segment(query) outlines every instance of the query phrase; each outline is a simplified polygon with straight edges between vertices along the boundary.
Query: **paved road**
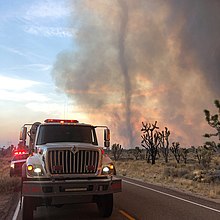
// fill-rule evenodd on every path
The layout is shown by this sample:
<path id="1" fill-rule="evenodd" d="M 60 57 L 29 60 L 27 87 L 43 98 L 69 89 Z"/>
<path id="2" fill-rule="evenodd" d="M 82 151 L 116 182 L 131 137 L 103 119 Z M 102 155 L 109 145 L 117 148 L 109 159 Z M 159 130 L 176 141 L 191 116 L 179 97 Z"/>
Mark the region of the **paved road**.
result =
<path id="1" fill-rule="evenodd" d="M 116 196 L 116 206 L 119 210 L 123 209 L 136 219 L 145 220 L 163 220 L 165 219 L 172 220 L 220 220 L 220 204 L 218 204 L 201 199 L 181 193 L 148 184 L 146 184 L 136 181 L 132 181 L 128 179 L 124 179 L 123 190 L 123 194 Z"/>
<path id="2" fill-rule="evenodd" d="M 188 195 L 186 194 L 155 186 L 126 178 L 123 178 L 123 192 L 121 193 L 115 194 L 114 201 L 114 211 L 112 216 L 108 220 L 132 220 L 136 219 L 141 220 L 213 220 L 220 220 L 220 204 Z M 48 207 L 50 208 L 41 207 L 37 209 L 34 214 L 34 219 L 37 220 L 62 220 L 78 220 L 86 219 L 84 220 L 103 219 L 99 217 L 97 208 L 95 204 L 79 204 L 75 205 L 66 205 L 60 208 Z M 21 216 L 17 219 L 20 220 Z"/>

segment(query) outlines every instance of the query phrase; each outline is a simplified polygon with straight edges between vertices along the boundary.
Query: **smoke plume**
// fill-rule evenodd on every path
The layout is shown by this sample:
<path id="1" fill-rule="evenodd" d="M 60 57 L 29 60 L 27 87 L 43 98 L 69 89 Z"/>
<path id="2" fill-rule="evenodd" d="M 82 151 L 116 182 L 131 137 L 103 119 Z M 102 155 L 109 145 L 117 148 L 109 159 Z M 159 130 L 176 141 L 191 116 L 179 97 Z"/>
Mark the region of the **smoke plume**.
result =
<path id="1" fill-rule="evenodd" d="M 220 66 L 219 62 L 220 58 L 220 13 L 220 2 L 216 0 L 209 1 L 203 0 L 187 1 L 171 0 L 134 0 L 72 0 L 72 18 L 70 24 L 78 32 L 73 38 L 73 49 L 59 53 L 52 72 L 53 78 L 57 86 L 71 98 L 80 110 L 91 118 L 90 124 L 105 123 L 112 129 L 113 140 L 127 147 L 132 147 L 136 144 L 140 144 L 141 121 L 153 123 L 157 120 L 161 130 L 165 125 L 170 129 L 173 141 L 178 141 L 183 145 L 191 145 L 202 144 L 202 136 L 208 129 L 204 118 L 203 109 L 208 108 L 212 105 L 214 99 L 218 99 L 220 92 Z"/>

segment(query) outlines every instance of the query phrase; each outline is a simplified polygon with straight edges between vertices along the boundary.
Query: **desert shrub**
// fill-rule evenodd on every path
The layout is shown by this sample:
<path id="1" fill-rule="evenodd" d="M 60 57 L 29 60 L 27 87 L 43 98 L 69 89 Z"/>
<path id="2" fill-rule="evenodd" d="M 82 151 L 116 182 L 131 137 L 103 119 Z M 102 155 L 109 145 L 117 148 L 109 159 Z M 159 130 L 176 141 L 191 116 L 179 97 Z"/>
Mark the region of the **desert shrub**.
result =
<path id="1" fill-rule="evenodd" d="M 211 154 L 213 154 L 209 151 L 205 151 L 207 152 L 204 152 L 203 158 L 201 160 L 201 164 L 203 167 L 204 168 L 209 168 L 211 162 L 212 156 Z"/>
<path id="2" fill-rule="evenodd" d="M 20 188 L 20 184 L 21 184 L 20 178 L 14 177 L 8 177 L 4 178 L 6 177 L 2 178 L 1 176 L 0 181 L 0 194 L 2 193 L 6 193 L 17 190 Z"/>
<path id="3" fill-rule="evenodd" d="M 194 179 L 194 176 L 192 172 L 189 172 L 185 174 L 184 177 L 185 179 L 192 180 Z"/>
<path id="4" fill-rule="evenodd" d="M 127 171 L 124 169 L 121 171 L 121 175 L 126 176 L 127 175 Z"/>
<path id="5" fill-rule="evenodd" d="M 193 172 L 194 178 L 193 176 L 193 181 L 205 183 L 210 183 L 214 182 L 212 180 L 212 176 L 211 176 L 209 171 L 207 170 L 199 169 L 201 170 L 196 170 Z"/>
<path id="6" fill-rule="evenodd" d="M 208 169 L 210 166 L 213 155 L 213 152 L 204 145 L 205 146 L 199 146 L 199 147 L 195 149 L 195 155 L 197 158 L 201 168 L 204 169 Z"/>
<path id="7" fill-rule="evenodd" d="M 220 182 L 220 170 L 213 170 L 215 171 L 211 171 L 207 172 L 206 179 L 210 180 L 209 181 L 209 183 L 214 183 L 219 184 Z"/>
<path id="8" fill-rule="evenodd" d="M 168 162 L 166 166 L 168 167 L 172 167 L 177 168 L 179 164 L 178 164 L 175 162 L 169 162 L 169 164 Z"/>
<path id="9" fill-rule="evenodd" d="M 121 157 L 123 149 L 121 145 L 120 144 L 116 144 L 116 143 L 112 145 L 112 149 L 111 150 L 115 161 L 119 160 L 120 156 Z"/>
<path id="10" fill-rule="evenodd" d="M 197 164 L 189 164 L 191 165 L 187 165 L 187 169 L 191 172 L 197 169 Z"/>
<path id="11" fill-rule="evenodd" d="M 170 175 L 170 167 L 165 167 L 163 171 L 163 176 L 165 177 L 169 177 Z"/>
<path id="12" fill-rule="evenodd" d="M 3 193 L 7 193 L 15 190 L 17 191 L 20 187 L 20 178 L 16 177 L 11 177 L 9 176 L 10 168 L 10 164 L 9 162 L 11 158 L 10 155 L 6 155 L 5 157 L 0 158 L 0 194 Z"/>
<path id="13" fill-rule="evenodd" d="M 179 168 L 169 167 L 165 167 L 163 172 L 163 176 L 166 177 L 180 178 L 184 177 L 185 179 L 185 176 L 189 174 L 190 171 L 186 168 Z"/>
<path id="14" fill-rule="evenodd" d="M 214 157 L 212 160 L 212 164 L 211 165 L 214 169 L 219 170 L 220 170 L 220 157 Z"/>
<path id="15" fill-rule="evenodd" d="M 135 160 L 141 159 L 142 150 L 137 146 L 136 145 L 135 149 L 132 150 L 132 153 L 135 158 Z"/>
<path id="16" fill-rule="evenodd" d="M 190 171 L 185 168 L 182 168 L 178 170 L 178 177 L 181 177 L 179 178 L 184 177 L 185 177 L 185 174 L 186 176 L 189 172 Z"/>
<path id="17" fill-rule="evenodd" d="M 163 176 L 166 177 L 178 177 L 177 173 L 175 168 L 171 167 L 165 167 L 163 172 Z"/>

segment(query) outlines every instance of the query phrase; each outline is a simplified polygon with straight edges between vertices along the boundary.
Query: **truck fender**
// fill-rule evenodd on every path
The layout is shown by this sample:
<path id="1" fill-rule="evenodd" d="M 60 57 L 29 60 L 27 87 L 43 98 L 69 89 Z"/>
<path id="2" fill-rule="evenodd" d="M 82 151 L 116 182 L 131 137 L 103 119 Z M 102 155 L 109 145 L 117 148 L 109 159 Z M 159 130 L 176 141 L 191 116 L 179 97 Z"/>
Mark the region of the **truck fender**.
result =
<path id="1" fill-rule="evenodd" d="M 26 178 L 27 177 L 26 173 L 26 169 L 27 165 L 25 162 L 22 166 L 22 179 Z"/>

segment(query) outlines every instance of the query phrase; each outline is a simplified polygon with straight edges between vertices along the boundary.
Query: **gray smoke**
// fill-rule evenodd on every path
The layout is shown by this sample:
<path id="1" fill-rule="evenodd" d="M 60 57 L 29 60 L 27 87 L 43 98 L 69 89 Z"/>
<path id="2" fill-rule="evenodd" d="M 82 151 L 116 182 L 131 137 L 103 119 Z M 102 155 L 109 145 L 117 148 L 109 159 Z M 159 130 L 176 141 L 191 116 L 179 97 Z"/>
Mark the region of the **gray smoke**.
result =
<path id="1" fill-rule="evenodd" d="M 125 50 L 126 45 L 125 44 L 125 40 L 127 32 L 128 16 L 128 11 L 127 4 L 125 0 L 118 0 L 118 3 L 121 9 L 121 14 L 120 18 L 121 22 L 119 30 L 119 39 L 118 43 L 119 53 L 119 63 L 121 67 L 121 71 L 124 77 L 124 83 L 123 81 L 124 86 L 125 100 L 125 112 L 126 118 L 125 118 L 127 129 L 127 134 L 129 141 L 129 146 L 133 146 L 132 128 L 131 121 L 131 97 L 132 91 L 130 79 L 126 57 Z"/>
<path id="2" fill-rule="evenodd" d="M 180 63 L 183 67 L 191 65 L 189 62 L 189 56 L 194 59 L 198 68 L 200 68 L 208 83 L 208 85 L 219 97 L 220 93 L 220 85 L 219 87 L 220 79 L 220 35 L 220 0 L 213 0 L 209 1 L 205 0 L 187 0 L 183 1 L 173 0 L 169 0 L 170 8 L 170 14 L 168 18 L 168 23 L 173 27 L 177 27 L 177 25 L 181 25 L 181 28 L 177 34 L 177 37 L 180 39 L 181 43 Z"/>
<path id="3" fill-rule="evenodd" d="M 201 137 L 207 129 L 202 109 L 208 108 L 212 104 L 214 99 L 219 98 L 220 90 L 219 84 L 220 80 L 220 66 L 219 62 L 220 54 L 220 14 L 220 1 L 192 0 L 181 1 L 177 0 L 134 0 L 72 0 L 73 11 L 71 25 L 77 32 L 73 39 L 73 48 L 69 51 L 65 51 L 59 54 L 53 68 L 52 75 L 57 86 L 71 98 L 83 112 L 91 117 L 91 123 L 106 123 L 112 128 L 114 140 L 127 146 L 133 146 L 140 143 L 141 120 L 154 123 L 156 119 L 161 129 L 166 125 L 171 131 L 173 139 L 184 144 L 201 144 Z"/>

